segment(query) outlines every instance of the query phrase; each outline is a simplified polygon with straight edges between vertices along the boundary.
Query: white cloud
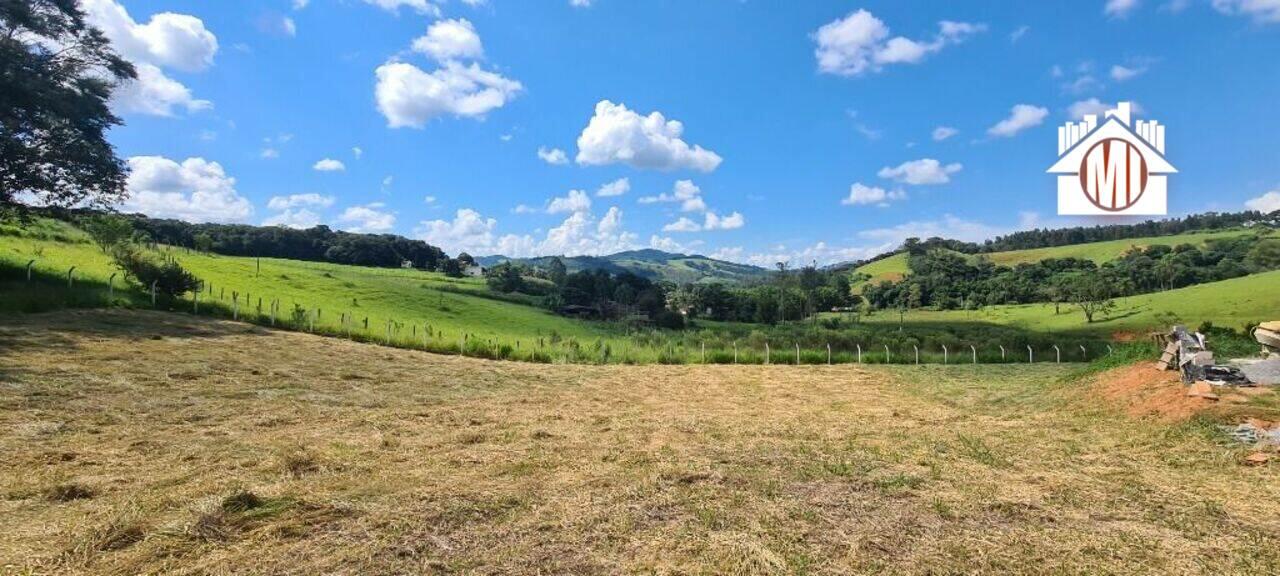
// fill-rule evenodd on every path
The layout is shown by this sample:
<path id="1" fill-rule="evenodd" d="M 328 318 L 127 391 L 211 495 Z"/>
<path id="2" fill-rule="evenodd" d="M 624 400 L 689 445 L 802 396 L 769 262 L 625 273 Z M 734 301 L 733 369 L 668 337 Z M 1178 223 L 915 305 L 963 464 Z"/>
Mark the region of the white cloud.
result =
<path id="1" fill-rule="evenodd" d="M 88 22 L 102 31 L 121 55 L 135 64 L 139 77 L 122 85 L 113 94 L 113 106 L 122 111 L 162 116 L 172 116 L 177 108 L 192 112 L 211 108 L 211 102 L 195 98 L 187 87 L 167 76 L 161 68 L 168 68 L 186 72 L 196 72 L 204 70 L 213 64 L 218 48 L 216 36 L 205 28 L 203 21 L 193 16 L 168 12 L 156 14 L 145 24 L 138 24 L 121 4 L 113 0 L 82 0 L 80 5 L 85 10 Z"/>
<path id="2" fill-rule="evenodd" d="M 1096 98 L 1088 98 L 1090 99 L 1073 102 L 1068 108 L 1067 111 L 1069 117 L 1074 120 L 1082 120 L 1085 115 L 1098 115 L 1100 120 L 1105 112 L 1115 108 L 1114 104 L 1103 102 Z M 1132 112 L 1135 114 L 1141 114 L 1143 109 L 1138 102 L 1132 102 Z"/>
<path id="3" fill-rule="evenodd" d="M 253 213 L 252 204 L 235 190 L 235 179 L 228 176 L 220 164 L 200 158 L 189 158 L 180 163 L 160 156 L 135 156 L 128 159 L 130 172 L 127 183 L 128 199 L 122 204 L 122 211 L 138 212 L 157 218 L 175 218 L 192 222 L 245 222 Z"/>
<path id="4" fill-rule="evenodd" d="M 593 0 L 569 0 L 570 6 L 577 8 L 586 8 L 591 7 Z"/>
<path id="5" fill-rule="evenodd" d="M 283 33 L 291 37 L 296 37 L 297 33 L 297 29 L 295 21 L 290 17 L 283 17 L 281 21 L 281 28 Z"/>
<path id="6" fill-rule="evenodd" d="M 949 126 L 937 126 L 932 132 L 931 136 L 934 141 L 943 141 L 958 134 L 959 130 Z"/>
<path id="7" fill-rule="evenodd" d="M 264 159 L 275 159 L 279 157 L 279 152 L 277 149 L 268 147 L 261 150 L 261 151 L 259 156 Z"/>
<path id="8" fill-rule="evenodd" d="M 939 22 L 939 32 L 933 39 L 926 41 L 913 40 L 900 36 L 889 38 L 889 28 L 869 11 L 861 9 L 821 27 L 812 36 L 817 45 L 815 54 L 820 72 L 848 76 L 856 76 L 879 71 L 887 64 L 918 63 L 928 55 L 940 51 L 946 46 L 962 42 L 969 37 L 985 30 L 985 25 L 960 22 L 944 21 Z"/>
<path id="9" fill-rule="evenodd" d="M 275 211 L 281 211 L 294 208 L 305 207 L 329 207 L 333 205 L 335 201 L 334 197 L 330 196 L 325 196 L 315 193 L 308 193 L 304 194 L 297 194 L 286 196 L 276 196 L 271 198 L 268 203 L 268 209 Z"/>
<path id="10" fill-rule="evenodd" d="M 438 17 L 441 14 L 439 8 L 426 0 L 363 0 L 368 4 L 373 5 L 392 13 L 397 13 L 401 7 L 409 8 L 421 14 Z"/>
<path id="11" fill-rule="evenodd" d="M 345 164 L 337 159 L 326 158 L 316 162 L 313 166 L 313 169 L 317 171 L 326 172 L 345 171 Z"/>
<path id="12" fill-rule="evenodd" d="M 1212 4 L 1215 9 L 1225 14 L 1250 16 L 1256 23 L 1280 23 L 1280 1 L 1274 0 L 1213 0 Z"/>
<path id="13" fill-rule="evenodd" d="M 307 209 L 298 209 L 296 210 L 285 210 L 269 217 L 264 220 L 262 224 L 265 226 L 279 226 L 297 229 L 308 229 L 316 226 L 320 224 L 321 220 L 319 215 L 312 211 Z"/>
<path id="14" fill-rule="evenodd" d="M 1249 200 L 1245 202 L 1245 207 L 1250 210 L 1254 210 L 1269 214 L 1280 209 L 1280 190 L 1272 190 L 1260 196 Z"/>
<path id="15" fill-rule="evenodd" d="M 690 180 L 678 180 L 674 185 L 671 193 L 662 193 L 656 196 L 646 196 L 639 198 L 638 202 L 642 204 L 665 203 L 681 203 L 683 207 L 694 208 L 702 204 L 704 210 L 706 205 L 701 203 L 701 189 Z"/>
<path id="16" fill-rule="evenodd" d="M 537 156 L 542 160 L 548 164 L 555 165 L 563 165 L 568 163 L 568 159 L 566 154 L 563 150 L 556 148 L 539 147 L 537 151 Z"/>
<path id="17" fill-rule="evenodd" d="M 428 195 L 423 198 L 425 204 L 432 205 L 436 203 L 438 199 L 434 196 Z"/>
<path id="18" fill-rule="evenodd" d="M 1146 67 L 1128 67 L 1120 65 L 1113 65 L 1110 71 L 1110 75 L 1112 79 L 1118 82 L 1122 82 L 1138 76 L 1146 72 Z"/>
<path id="19" fill-rule="evenodd" d="M 364 150 L 360 147 L 352 147 L 352 153 L 356 160 L 360 160 L 363 155 Z"/>
<path id="20" fill-rule="evenodd" d="M 471 208 L 457 211 L 453 220 L 423 221 L 415 232 L 423 240 L 452 252 L 465 251 L 474 254 L 501 254 L 514 257 L 526 257 L 544 255 L 603 255 L 638 247 L 636 234 L 624 231 L 622 210 L 612 206 L 602 218 L 596 221 L 588 211 L 573 212 L 559 225 L 547 231 L 545 237 L 538 239 L 528 235 L 497 235 L 497 220 L 483 216 Z"/>
<path id="21" fill-rule="evenodd" d="M 1010 42 L 1016 44 L 1030 31 L 1030 27 L 1026 25 L 1022 25 L 1015 29 L 1009 36 Z"/>
<path id="22" fill-rule="evenodd" d="M 1012 137 L 1024 130 L 1041 124 L 1049 112 L 1046 108 L 1024 104 L 1018 104 L 1012 108 L 1009 116 L 988 129 L 987 134 L 994 137 Z"/>
<path id="23" fill-rule="evenodd" d="M 687 169 L 710 172 L 716 169 L 722 161 L 720 155 L 696 145 L 691 146 L 682 139 L 683 124 L 678 121 L 668 120 L 659 111 L 643 116 L 609 100 L 602 100 L 595 107 L 594 115 L 579 137 L 577 143 L 579 150 L 575 161 L 583 165 L 602 165 L 623 163 L 636 168 L 666 170 Z"/>
<path id="24" fill-rule="evenodd" d="M 306 8 L 309 4 L 311 0 L 292 0 L 292 6 L 294 10 L 301 10 Z"/>
<path id="25" fill-rule="evenodd" d="M 547 213 L 552 214 L 589 211 L 591 205 L 591 201 L 589 195 L 583 191 L 579 190 L 571 190 L 566 197 L 555 197 L 550 200 L 547 207 Z"/>
<path id="26" fill-rule="evenodd" d="M 596 192 L 596 197 L 616 197 L 624 195 L 630 191 L 630 183 L 628 178 L 624 177 L 617 180 L 602 185 Z"/>
<path id="27" fill-rule="evenodd" d="M 895 226 L 862 231 L 857 234 L 863 239 L 900 244 L 909 237 L 925 239 L 932 237 L 939 237 L 971 242 L 977 242 L 1006 233 L 1009 230 L 963 219 L 947 214 L 941 220 L 923 221 L 910 221 Z"/>
<path id="28" fill-rule="evenodd" d="M 861 183 L 856 183 L 851 185 L 849 195 L 840 202 L 844 205 L 869 205 L 873 204 L 881 206 L 887 206 L 890 201 L 900 200 L 906 197 L 906 192 L 901 190 L 887 191 L 884 188 L 867 186 Z"/>
<path id="29" fill-rule="evenodd" d="M 1120 18 L 1126 17 L 1140 5 L 1139 0 L 1107 0 L 1104 9 L 1104 13 L 1108 16 Z"/>
<path id="30" fill-rule="evenodd" d="M 480 38 L 471 22 L 462 18 L 438 21 L 429 26 L 426 35 L 418 38 L 411 44 L 413 50 L 427 55 L 439 61 L 445 61 L 459 59 L 482 59 L 484 55 L 483 46 Z"/>
<path id="31" fill-rule="evenodd" d="M 383 210 L 384 205 L 380 203 L 373 203 L 361 206 L 347 207 L 337 220 L 344 225 L 343 229 L 351 232 L 362 233 L 380 233 L 390 231 L 394 226 L 396 219 L 394 215 Z"/>
<path id="32" fill-rule="evenodd" d="M 410 127 L 421 128 L 430 120 L 441 115 L 451 115 L 459 117 L 481 117 L 493 110 L 502 107 L 524 89 L 521 83 L 482 69 L 476 64 L 465 65 L 449 60 L 440 68 L 431 72 L 426 72 L 411 64 L 400 62 L 387 62 L 376 69 L 377 82 L 375 92 L 377 107 L 387 120 L 390 128 Z"/>
<path id="33" fill-rule="evenodd" d="M 936 159 L 925 158 L 906 162 L 896 167 L 884 167 L 878 173 L 879 177 L 892 180 L 899 183 L 913 185 L 936 185 L 945 184 L 950 181 L 949 176 L 962 170 L 963 166 L 958 163 L 943 165 Z"/>
<path id="34" fill-rule="evenodd" d="M 692 232 L 739 229 L 745 225 L 745 218 L 737 211 L 723 217 L 709 211 L 704 214 L 703 222 L 699 223 L 687 217 L 682 217 L 675 221 L 666 225 L 661 229 L 665 232 Z"/>

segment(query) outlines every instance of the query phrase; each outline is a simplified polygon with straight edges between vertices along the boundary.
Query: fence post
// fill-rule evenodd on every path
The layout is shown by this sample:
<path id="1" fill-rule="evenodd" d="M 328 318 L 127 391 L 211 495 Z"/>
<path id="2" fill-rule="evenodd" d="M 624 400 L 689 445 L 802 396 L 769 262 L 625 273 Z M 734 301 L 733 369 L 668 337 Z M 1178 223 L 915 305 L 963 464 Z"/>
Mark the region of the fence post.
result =
<path id="1" fill-rule="evenodd" d="M 233 321 L 238 321 L 238 298 L 233 298 Z"/>
<path id="2" fill-rule="evenodd" d="M 796 364 L 798 367 L 801 363 L 800 352 L 800 348 L 797 341 L 797 343 L 795 343 L 796 355 Z"/>
<path id="3" fill-rule="evenodd" d="M 973 359 L 973 364 L 977 364 L 976 354 L 976 350 L 975 346 L 971 345 L 970 346 L 971 350 Z"/>
<path id="4" fill-rule="evenodd" d="M 1028 359 L 1029 364 L 1034 362 L 1034 358 L 1032 346 L 1028 345 L 1027 348 L 1029 356 L 1029 361 Z"/>
<path id="5" fill-rule="evenodd" d="M 1079 345 L 1080 350 L 1081 348 L 1082 354 L 1082 361 L 1087 361 L 1087 351 L 1084 345 Z"/>
<path id="6" fill-rule="evenodd" d="M 738 362 L 738 345 L 737 341 L 734 341 L 733 345 L 734 353 L 734 359 L 733 363 L 736 365 Z"/>
<path id="7" fill-rule="evenodd" d="M 1056 345 L 1053 346 L 1056 354 L 1056 363 L 1060 363 L 1061 361 L 1061 356 L 1059 347 Z"/>
<path id="8" fill-rule="evenodd" d="M 157 288 L 158 280 L 152 282 L 151 289 L 151 297 L 153 308 L 156 307 L 157 301 Z"/>
<path id="9" fill-rule="evenodd" d="M 199 292 L 193 293 L 193 314 L 198 314 L 198 306 Z"/>
<path id="10" fill-rule="evenodd" d="M 705 341 L 704 341 L 700 343 L 701 347 L 701 361 L 704 365 L 706 363 L 705 352 Z"/>
<path id="11" fill-rule="evenodd" d="M 314 329 L 315 315 L 308 313 L 307 316 L 309 328 L 308 332 L 314 333 Z"/>
<path id="12" fill-rule="evenodd" d="M 889 348 L 887 345 L 884 345 L 885 350 L 886 354 L 886 364 L 891 363 L 891 356 Z"/>
<path id="13" fill-rule="evenodd" d="M 110 302 L 114 297 L 114 279 L 119 273 L 112 273 L 109 278 L 109 296 L 108 301 L 109 299 L 108 305 Z"/>
<path id="14" fill-rule="evenodd" d="M 73 273 L 77 266 L 73 266 L 69 268 L 67 275 L 68 283 L 68 289 L 71 289 L 73 286 Z"/>
<path id="15" fill-rule="evenodd" d="M 1002 363 L 1006 358 L 1006 351 L 1003 345 L 999 345 L 1000 351 L 1001 351 L 1001 355 Z"/>
<path id="16" fill-rule="evenodd" d="M 916 365 L 919 365 L 919 352 L 918 347 L 917 345 L 913 345 L 914 355 L 914 360 Z"/>
<path id="17" fill-rule="evenodd" d="M 857 350 L 857 361 L 860 365 L 862 362 L 862 351 L 861 347 L 859 342 L 859 344 L 856 344 Z"/>
<path id="18" fill-rule="evenodd" d="M 32 274 L 32 270 L 34 263 L 37 260 L 33 259 L 27 263 L 26 270 L 26 274 L 27 282 L 31 281 Z"/>
<path id="19" fill-rule="evenodd" d="M 1108 354 L 1106 355 L 1111 356 L 1113 351 L 1111 346 L 1109 345 L 1107 345 Z"/>
<path id="20" fill-rule="evenodd" d="M 276 321 L 277 300 L 272 300 L 269 307 L 270 309 L 270 322 L 272 327 L 275 327 Z"/>
<path id="21" fill-rule="evenodd" d="M 945 366 L 948 362 L 948 350 L 946 346 L 942 344 L 942 348 L 944 352 L 944 364 Z"/>
<path id="22" fill-rule="evenodd" d="M 827 344 L 828 360 L 827 364 L 830 365 L 832 364 L 832 351 L 831 346 L 828 342 Z"/>
<path id="23" fill-rule="evenodd" d="M 765 361 L 765 365 L 770 364 L 770 348 L 768 342 L 765 342 L 766 356 Z"/>

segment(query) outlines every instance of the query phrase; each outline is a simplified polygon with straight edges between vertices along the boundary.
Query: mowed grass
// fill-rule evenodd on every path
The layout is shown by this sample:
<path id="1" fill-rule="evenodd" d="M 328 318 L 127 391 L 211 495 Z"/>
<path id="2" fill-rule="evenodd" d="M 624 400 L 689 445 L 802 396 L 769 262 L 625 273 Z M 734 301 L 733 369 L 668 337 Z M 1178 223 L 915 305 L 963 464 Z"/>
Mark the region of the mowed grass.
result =
<path id="1" fill-rule="evenodd" d="M 1132 248 L 1156 245 L 1176 246 L 1182 244 L 1202 246 L 1209 240 L 1235 237 L 1257 233 L 1260 231 L 1240 228 L 1236 229 L 1187 233 L 1178 235 L 1138 238 L 1022 250 L 996 252 L 983 255 L 996 264 L 1011 267 L 1021 263 L 1032 263 L 1051 258 L 1078 258 L 1091 260 L 1099 264 L 1116 259 Z M 869 280 L 856 284 L 854 288 L 887 280 L 898 281 L 909 272 L 906 253 L 900 253 L 857 268 L 855 272 L 872 276 Z"/>
<path id="2" fill-rule="evenodd" d="M 199 297 L 206 308 L 215 303 L 229 312 L 238 294 L 240 314 L 264 319 L 270 316 L 271 300 L 280 300 L 277 321 L 289 321 L 296 304 L 309 312 L 317 330 L 343 334 L 349 330 L 375 338 L 384 338 L 388 321 L 399 323 L 397 339 L 423 338 L 425 331 L 430 339 L 455 345 L 465 335 L 483 341 L 491 340 L 513 346 L 519 341 L 526 350 L 540 341 L 572 339 L 582 342 L 622 342 L 622 332 L 609 324 L 568 319 L 539 308 L 533 298 L 497 299 L 479 278 L 450 279 L 439 273 L 400 269 L 385 269 L 268 258 L 258 259 L 195 253 L 173 248 L 176 259 L 213 289 Z M 37 300 L 51 296 L 48 290 L 22 294 L 22 275 L 28 261 L 35 259 L 35 273 L 47 278 L 65 279 L 69 267 L 75 266 L 74 278 L 87 290 L 92 286 L 102 293 L 112 273 L 119 272 L 109 257 L 91 243 L 56 241 L 43 238 L 0 236 L 0 268 L 10 269 L 13 297 L 0 304 L 0 309 L 23 310 L 24 298 Z M 115 280 L 121 302 L 136 306 L 150 306 L 150 300 L 139 287 L 126 288 L 122 275 Z M 189 300 L 170 307 L 195 308 Z M 67 226 L 68 234 L 84 234 Z M 44 303 L 37 301 L 27 307 L 39 307 Z"/>
<path id="3" fill-rule="evenodd" d="M 905 316 L 906 324 L 990 323 L 1044 333 L 1106 336 L 1164 328 L 1173 323 L 1184 323 L 1195 327 L 1204 322 L 1210 322 L 1217 326 L 1241 330 L 1248 326 L 1280 317 L 1280 271 L 1272 271 L 1234 279 L 1197 285 L 1174 290 L 1116 299 L 1117 306 L 1109 315 L 1096 315 L 1094 323 L 1088 323 L 1079 308 L 1065 303 L 1060 306 L 1061 313 L 1055 313 L 1054 304 L 990 306 L 977 310 L 910 310 Z M 895 325 L 900 321 L 896 311 L 883 311 L 864 319 L 868 324 Z"/>
<path id="4" fill-rule="evenodd" d="M 1090 385 L 1054 365 L 981 367 L 553 366 L 484 361 L 387 348 L 190 316 L 118 311 L 61 311 L 0 320 L 0 505 L 0 566 L 19 574 L 267 573 L 278 574 L 604 574 L 989 573 L 993 574 L 1280 573 L 1280 490 L 1275 466 L 1243 467 L 1245 449 L 1224 441 L 1209 420 L 1132 420 L 1089 394 Z"/>

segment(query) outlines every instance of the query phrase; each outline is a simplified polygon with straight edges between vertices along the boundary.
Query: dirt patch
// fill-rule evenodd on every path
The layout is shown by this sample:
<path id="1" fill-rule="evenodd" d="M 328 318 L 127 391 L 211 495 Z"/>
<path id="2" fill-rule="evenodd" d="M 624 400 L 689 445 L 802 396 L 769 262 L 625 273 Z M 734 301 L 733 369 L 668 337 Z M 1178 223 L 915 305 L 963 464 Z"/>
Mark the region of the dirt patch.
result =
<path id="1" fill-rule="evenodd" d="M 1096 379 L 1095 393 L 1112 403 L 1122 407 L 1129 415 L 1140 417 L 1153 417 L 1165 421 L 1181 421 L 1216 405 L 1216 400 L 1187 396 L 1187 388 L 1179 381 L 1178 372 L 1155 369 L 1150 363 L 1145 362 L 1115 369 L 1101 373 Z"/>

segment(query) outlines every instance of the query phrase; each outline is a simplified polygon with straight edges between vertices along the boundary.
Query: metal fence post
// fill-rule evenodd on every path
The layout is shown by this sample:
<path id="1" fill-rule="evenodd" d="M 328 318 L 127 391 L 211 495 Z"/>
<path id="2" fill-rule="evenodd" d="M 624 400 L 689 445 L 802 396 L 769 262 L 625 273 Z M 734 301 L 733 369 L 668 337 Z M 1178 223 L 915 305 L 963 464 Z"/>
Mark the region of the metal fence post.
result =
<path id="1" fill-rule="evenodd" d="M 1028 359 L 1029 364 L 1034 362 L 1034 358 L 1032 346 L 1028 345 L 1027 348 L 1029 356 L 1029 361 Z"/>
<path id="2" fill-rule="evenodd" d="M 1061 356 L 1059 347 L 1056 345 L 1053 346 L 1056 354 L 1056 363 L 1060 363 L 1061 361 Z"/>

